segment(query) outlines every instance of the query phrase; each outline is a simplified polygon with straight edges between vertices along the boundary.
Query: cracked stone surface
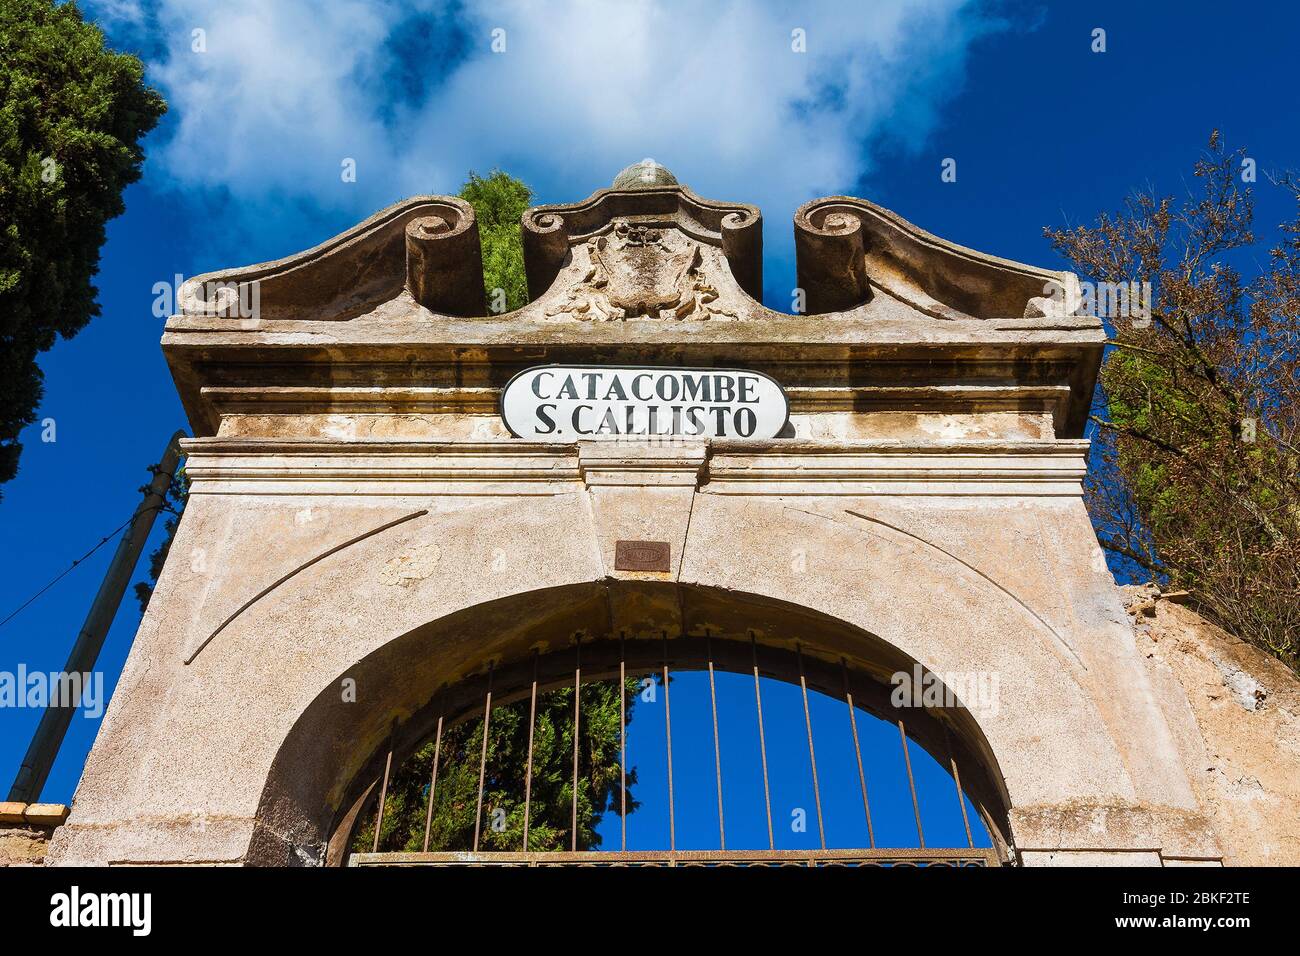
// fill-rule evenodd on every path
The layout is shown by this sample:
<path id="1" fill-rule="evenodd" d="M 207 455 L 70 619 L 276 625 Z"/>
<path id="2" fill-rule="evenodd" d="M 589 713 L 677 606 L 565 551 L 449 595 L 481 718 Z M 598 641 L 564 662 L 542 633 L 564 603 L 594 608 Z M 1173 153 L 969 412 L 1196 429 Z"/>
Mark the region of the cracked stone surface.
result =
<path id="1" fill-rule="evenodd" d="M 1138 648 L 1155 685 L 1166 691 L 1160 697 L 1198 794 L 1223 847 L 1226 865 L 1300 865 L 1300 680 L 1282 664 L 1178 604 L 1158 599 L 1148 588 L 1124 588 L 1130 613 L 1136 615 Z"/>

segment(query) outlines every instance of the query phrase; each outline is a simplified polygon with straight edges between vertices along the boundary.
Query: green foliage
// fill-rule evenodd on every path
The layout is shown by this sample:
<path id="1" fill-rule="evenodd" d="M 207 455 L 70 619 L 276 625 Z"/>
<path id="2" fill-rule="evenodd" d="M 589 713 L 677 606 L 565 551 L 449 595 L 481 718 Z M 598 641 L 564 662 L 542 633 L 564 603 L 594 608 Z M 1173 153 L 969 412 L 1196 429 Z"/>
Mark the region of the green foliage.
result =
<path id="1" fill-rule="evenodd" d="M 1220 625 L 1293 667 L 1300 665 L 1300 186 L 1288 174 L 1274 179 L 1297 202 L 1297 216 L 1280 227 L 1280 242 L 1264 253 L 1254 247 L 1252 189 L 1240 179 L 1243 151 L 1227 151 L 1216 132 L 1194 172 L 1198 187 L 1182 200 L 1138 192 L 1117 213 L 1100 215 L 1095 225 L 1046 232 L 1086 279 L 1110 283 L 1146 283 L 1150 305 L 1146 316 L 1107 315 L 1112 332 L 1091 420 L 1096 429 L 1087 486 L 1088 503 L 1099 538 L 1127 574 L 1190 592 L 1190 604 Z M 1238 265 L 1256 270 L 1252 280 L 1239 274 Z"/>
<path id="2" fill-rule="evenodd" d="M 137 582 L 133 588 L 143 616 L 164 565 L 178 527 L 179 521 L 187 502 L 190 485 L 183 458 L 166 491 L 162 508 L 168 515 L 164 525 L 164 538 L 150 556 L 148 581 Z M 159 465 L 152 465 L 149 469 L 152 475 L 158 473 Z M 143 495 L 148 489 L 147 485 L 140 489 Z"/>
<path id="3" fill-rule="evenodd" d="M 511 311 L 522 307 L 528 300 L 520 231 L 521 217 L 532 201 L 532 192 L 523 182 L 500 170 L 494 170 L 485 178 L 472 171 L 459 195 L 474 207 L 478 223 L 482 252 L 485 289 L 489 310 L 499 298 L 493 291 L 500 288 L 505 294 L 504 308 L 496 311 Z"/>
<path id="4" fill-rule="evenodd" d="M 535 851 L 570 849 L 573 788 L 573 690 L 570 686 L 539 695 L 535 730 L 528 849 Z M 524 793 L 527 765 L 530 700 L 525 699 L 491 710 L 479 848 L 483 851 L 517 851 L 523 848 Z M 620 810 L 620 736 L 618 682 L 603 681 L 583 684 L 579 730 L 578 849 L 595 849 L 601 842 L 595 829 L 605 812 Z M 430 851 L 466 851 L 473 847 L 483 724 L 481 716 L 443 730 L 429 845 Z M 422 851 L 435 744 L 432 739 L 394 770 L 389 786 L 380 843 L 381 851 Z M 355 833 L 352 850 L 365 853 L 373 848 L 374 816 Z M 640 686 L 630 677 L 623 686 L 628 723 Z M 637 773 L 629 767 L 627 808 L 630 813 L 638 805 L 632 795 Z"/>
<path id="5" fill-rule="evenodd" d="M 143 84 L 143 66 L 136 57 L 106 50 L 100 29 L 84 22 L 75 4 L 42 0 L 3 0 L 0 4 L 0 484 L 15 476 L 21 448 L 17 435 L 33 420 L 44 390 L 36 357 L 55 343 L 56 336 L 73 337 L 98 311 L 92 278 L 97 271 L 106 222 L 123 212 L 122 190 L 139 178 L 143 154 L 139 141 L 156 124 L 166 107 L 159 94 Z"/>

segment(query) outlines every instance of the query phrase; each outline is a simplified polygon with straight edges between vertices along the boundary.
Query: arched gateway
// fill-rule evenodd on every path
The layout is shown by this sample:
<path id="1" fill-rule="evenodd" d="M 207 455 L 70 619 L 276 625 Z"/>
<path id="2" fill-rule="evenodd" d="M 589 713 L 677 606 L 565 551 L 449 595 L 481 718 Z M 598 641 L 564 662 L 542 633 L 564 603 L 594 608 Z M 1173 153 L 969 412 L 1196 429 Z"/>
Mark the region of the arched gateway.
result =
<path id="1" fill-rule="evenodd" d="M 438 718 L 470 715 L 494 680 L 498 706 L 569 679 L 577 655 L 586 653 L 591 681 L 631 668 L 702 667 L 788 679 L 906 728 L 903 740 L 951 769 L 992 846 L 984 862 L 1200 862 L 1221 858 L 1174 744 L 1178 729 L 1157 703 L 1079 495 L 1087 444 L 1080 437 L 1105 338 L 1097 320 L 1077 314 L 1077 281 L 945 243 L 866 201 L 840 196 L 808 203 L 795 217 L 801 315 L 762 307 L 761 220 L 755 207 L 701 200 L 660 167 L 641 165 L 580 204 L 532 208 L 522 222 L 531 303 L 511 314 L 487 314 L 473 210 L 449 196 L 409 199 L 298 257 L 192 279 L 162 341 L 196 435 L 186 443 L 192 498 L 50 862 L 342 863 L 391 766 L 434 733 Z M 915 680 L 951 693 L 901 706 L 893 691 Z M 997 688 L 974 707 L 969 688 Z"/>

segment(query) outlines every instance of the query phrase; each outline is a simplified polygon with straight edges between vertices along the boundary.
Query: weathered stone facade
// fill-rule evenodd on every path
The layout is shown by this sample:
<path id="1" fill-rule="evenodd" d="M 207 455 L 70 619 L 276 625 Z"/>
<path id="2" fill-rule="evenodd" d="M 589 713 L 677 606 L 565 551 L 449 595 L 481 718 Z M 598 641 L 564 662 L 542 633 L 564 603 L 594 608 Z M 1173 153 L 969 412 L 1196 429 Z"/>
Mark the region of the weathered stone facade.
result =
<path id="1" fill-rule="evenodd" d="M 976 719 L 960 708 L 937 716 L 976 771 L 968 783 L 1008 859 L 1023 863 L 1207 863 L 1231 856 L 1209 819 L 1203 782 L 1189 774 L 1186 715 L 1170 713 L 1104 561 L 1079 494 L 1087 444 L 1080 438 L 1105 338 L 1098 320 L 1075 313 L 1076 280 L 948 244 L 866 201 L 841 196 L 809 203 L 795 217 L 799 279 L 810 314 L 786 315 L 762 307 L 761 218 L 755 207 L 704 200 L 652 170 L 577 204 L 530 209 L 522 224 L 531 302 L 515 313 L 485 316 L 473 209 L 449 196 L 409 199 L 298 257 L 191 280 L 162 340 L 196 436 L 185 444 L 193 493 L 51 860 L 57 862 L 335 863 L 395 723 L 399 749 L 428 732 L 425 708 L 436 688 L 585 634 L 656 638 L 664 631 L 792 646 L 881 678 L 916 661 L 933 672 L 998 672 L 1002 697 L 997 715 Z M 788 426 L 776 440 L 522 442 L 506 432 L 496 408 L 502 386 L 519 370 L 544 363 L 749 368 L 780 381 L 791 405 Z M 668 542 L 671 571 L 616 570 L 616 540 Z M 343 680 L 356 680 L 357 702 L 340 702 Z M 256 314 L 238 315 L 239 300 L 258 302 Z"/>
<path id="2" fill-rule="evenodd" d="M 1150 588 L 1125 587 L 1128 608 L 1135 619 L 1139 652 L 1147 667 L 1160 704 L 1175 732 L 1176 742 L 1200 802 L 1216 832 L 1226 865 L 1296 866 L 1300 861 L 1300 679 L 1280 662 L 1223 631 L 1180 604 L 1151 593 Z"/>
<path id="3" fill-rule="evenodd" d="M 62 805 L 3 802 L 0 806 L 0 866 L 37 866 L 43 864 L 53 832 L 68 818 L 68 808 Z"/>

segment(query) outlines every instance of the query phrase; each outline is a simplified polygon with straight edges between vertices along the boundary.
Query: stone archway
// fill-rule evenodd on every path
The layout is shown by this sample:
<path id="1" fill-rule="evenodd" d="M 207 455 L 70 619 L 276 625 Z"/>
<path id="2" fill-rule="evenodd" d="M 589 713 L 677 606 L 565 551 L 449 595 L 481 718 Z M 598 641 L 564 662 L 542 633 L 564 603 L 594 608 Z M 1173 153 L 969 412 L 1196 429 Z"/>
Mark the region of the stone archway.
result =
<path id="1" fill-rule="evenodd" d="M 757 595 L 672 585 L 609 581 L 520 594 L 468 608 L 414 630 L 382 646 L 322 691 L 296 722 L 276 756 L 259 805 L 257 826 L 246 862 L 278 865 L 319 859 L 328 841 L 327 863 L 342 863 L 350 831 L 362 806 L 374 802 L 374 785 L 390 751 L 397 761 L 430 736 L 439 713 L 458 708 L 469 710 L 481 700 L 484 669 L 490 659 L 496 668 L 494 704 L 507 704 L 520 694 L 533 649 L 563 660 L 575 634 L 585 635 L 584 672 L 592 681 L 617 670 L 612 663 L 617 642 L 607 631 L 610 605 L 628 596 L 677 613 L 623 631 L 631 644 L 650 646 L 631 657 L 656 657 L 668 627 L 682 627 L 667 644 L 675 662 L 708 633 L 718 669 L 749 672 L 749 636 L 763 647 L 764 670 L 794 679 L 792 647 L 800 644 L 810 687 L 838 697 L 841 659 L 853 662 L 855 703 L 867 712 L 899 719 L 890 701 L 892 673 L 912 673 L 919 663 L 877 637 L 822 614 Z M 961 707 L 908 711 L 908 737 L 942 762 L 954 759 L 963 767 L 963 783 L 1005 856 L 1008 800 L 995 757 L 975 715 Z M 473 640 L 482 654 L 449 668 L 446 647 L 463 640 Z M 337 691 L 344 680 L 355 682 L 358 699 L 345 701 Z M 384 696 L 369 694 L 370 688 L 384 688 Z M 543 669 L 543 684 L 555 678 Z"/>
<path id="2" fill-rule="evenodd" d="M 161 585 L 195 610 L 187 622 L 148 617 L 137 642 L 150 653 L 129 663 L 78 795 L 77 813 L 56 839 L 55 850 L 75 860 L 80 852 L 123 860 L 162 859 L 160 843 L 182 859 L 317 863 L 351 784 L 399 721 L 420 710 L 435 687 L 475 672 L 486 659 L 517 660 L 543 632 L 558 640 L 603 621 L 603 632 L 725 633 L 740 619 L 775 644 L 796 637 L 830 655 L 843 655 L 865 667 L 921 665 L 932 673 L 1000 673 L 1001 708 L 980 725 L 985 765 L 1000 767 L 1012 840 L 1020 853 L 1059 835 L 1125 854 L 1202 838 L 1180 765 L 1162 749 L 1160 714 L 1143 708 L 1142 683 L 1119 676 L 1132 660 L 1131 635 L 1120 611 L 1088 601 L 1094 571 L 1085 565 L 1019 568 L 1023 598 L 998 581 L 1026 535 L 1060 536 L 1087 523 L 1076 501 L 1036 511 L 989 503 L 929 525 L 905 505 L 806 499 L 799 502 L 699 493 L 674 545 L 678 577 L 606 572 L 604 550 L 614 538 L 581 494 L 559 494 L 529 499 L 480 499 L 452 516 L 391 507 L 335 506 L 329 513 L 329 537 L 344 544 L 314 556 L 307 547 L 261 572 L 275 587 L 249 585 L 232 570 L 265 539 L 289 533 L 302 509 L 296 502 L 258 502 L 234 515 L 209 508 L 217 499 L 196 496 L 174 546 L 184 555 L 195 540 L 222 540 L 230 555 L 209 555 L 232 571 L 223 588 L 179 565 L 169 565 Z M 356 680 L 359 704 L 333 705 L 348 677 Z M 1043 603 L 1053 593 L 1066 595 L 1067 605 Z"/>
<path id="3" fill-rule="evenodd" d="M 1088 443 L 1080 438 L 1106 334 L 1094 317 L 1073 315 L 1075 278 L 958 248 L 862 200 L 838 197 L 808 205 L 795 220 L 800 284 L 821 314 L 777 314 L 752 297 L 761 286 L 761 218 L 756 207 L 711 201 L 667 180 L 600 191 L 582 203 L 531 209 L 521 223 L 532 302 L 507 315 L 467 319 L 481 290 L 472 209 L 448 196 L 409 199 L 297 257 L 190 280 L 163 342 L 196 436 L 185 443 L 190 501 L 81 781 L 71 816 L 50 845 L 53 863 L 317 862 L 396 721 L 412 723 L 434 688 L 470 676 L 486 660 L 515 661 L 540 634 L 729 631 L 743 623 L 774 645 L 794 638 L 867 669 L 917 663 L 932 673 L 999 674 L 1001 706 L 966 737 L 987 768 L 1019 863 L 1216 861 L 1221 857 L 1176 744 L 1196 727 L 1161 705 L 1080 498 Z M 511 436 L 498 411 L 504 385 L 531 366 L 739 369 L 766 375 L 786 393 L 787 422 L 772 440 L 674 434 L 623 440 L 537 442 Z M 644 302 L 602 277 L 603 242 L 626 233 L 625 264 L 645 258 L 655 294 Z M 262 314 L 255 324 L 223 313 L 221 289 L 259 288 Z M 644 571 L 619 561 L 619 545 L 649 545 L 667 560 Z M 343 680 L 356 681 L 357 703 L 339 711 Z M 1062 302 L 1039 295 L 1046 282 L 1067 290 Z"/>

